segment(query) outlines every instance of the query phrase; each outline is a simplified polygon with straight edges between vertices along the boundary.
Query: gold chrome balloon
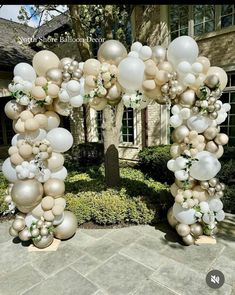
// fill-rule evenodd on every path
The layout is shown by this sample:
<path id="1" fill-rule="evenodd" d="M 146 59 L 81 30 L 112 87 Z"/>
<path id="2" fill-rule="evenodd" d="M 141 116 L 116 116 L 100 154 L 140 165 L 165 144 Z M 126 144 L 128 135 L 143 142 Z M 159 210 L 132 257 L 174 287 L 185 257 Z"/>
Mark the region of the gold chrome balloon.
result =
<path id="1" fill-rule="evenodd" d="M 120 42 L 116 40 L 107 40 L 109 41 L 105 41 L 100 47 L 97 54 L 99 62 L 106 63 L 118 65 L 122 59 L 126 57 L 127 55 L 127 51 L 123 44 Z"/>
<path id="2" fill-rule="evenodd" d="M 67 239 L 71 237 L 75 234 L 77 227 L 77 221 L 76 217 L 72 212 L 68 211 L 64 211 L 64 219 L 62 223 L 55 227 L 54 235 L 55 237 L 64 240 L 62 239 Z"/>

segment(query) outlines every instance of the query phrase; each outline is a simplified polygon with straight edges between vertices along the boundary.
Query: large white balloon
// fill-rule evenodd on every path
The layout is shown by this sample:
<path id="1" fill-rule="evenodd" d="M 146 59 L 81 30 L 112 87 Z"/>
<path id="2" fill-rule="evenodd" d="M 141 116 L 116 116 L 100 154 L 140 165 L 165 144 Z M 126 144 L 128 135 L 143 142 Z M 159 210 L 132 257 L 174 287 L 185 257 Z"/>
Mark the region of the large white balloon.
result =
<path id="1" fill-rule="evenodd" d="M 59 170 L 51 173 L 50 179 L 51 178 L 55 178 L 63 180 L 65 180 L 65 177 L 66 179 L 68 172 L 67 174 L 67 170 L 64 166 Z"/>
<path id="2" fill-rule="evenodd" d="M 13 183 L 17 181 L 18 180 L 15 168 L 14 164 L 13 166 L 10 160 L 10 157 L 8 157 L 3 163 L 2 167 L 2 171 L 5 177 L 9 182 Z"/>
<path id="3" fill-rule="evenodd" d="M 173 214 L 177 220 L 181 223 L 190 225 L 195 223 L 196 222 L 195 213 L 196 212 L 195 210 L 191 208 L 192 209 L 184 209 L 179 203 L 175 203 L 173 206 Z"/>
<path id="4" fill-rule="evenodd" d="M 220 171 L 221 167 L 221 165 L 217 158 L 214 155 L 207 151 L 202 151 L 197 154 L 196 157 L 199 160 L 194 162 L 193 163 L 190 169 L 190 175 L 194 178 L 201 181 L 208 180 L 216 176 L 216 174 Z"/>
<path id="5" fill-rule="evenodd" d="M 119 72 L 118 75 L 118 81 L 122 87 L 126 89 L 133 90 L 134 91 L 139 89 L 142 85 L 143 80 L 144 76 L 145 65 L 143 61 L 139 58 L 132 57 L 128 56 L 128 57 L 123 59 L 120 63 L 118 67 Z"/>
<path id="6" fill-rule="evenodd" d="M 30 228 L 30 226 L 31 226 L 33 222 L 37 222 L 39 219 L 34 217 L 31 213 L 28 213 L 25 218 L 25 222 L 27 227 Z"/>
<path id="7" fill-rule="evenodd" d="M 175 66 L 176 65 L 182 61 L 186 61 L 192 64 L 193 63 L 195 62 L 198 56 L 199 50 L 198 46 L 195 40 L 192 38 L 188 36 L 180 36 L 172 41 L 168 47 L 167 56 L 168 61 L 172 62 Z"/>
<path id="8" fill-rule="evenodd" d="M 187 124 L 190 129 L 190 130 L 194 130 L 198 132 L 198 133 L 202 133 L 211 125 L 212 121 L 207 117 L 200 115 L 196 115 L 198 116 L 194 116 L 190 117 L 187 121 Z"/>
<path id="9" fill-rule="evenodd" d="M 67 130 L 63 128 L 59 127 L 60 128 L 55 128 L 49 131 L 47 135 L 47 140 L 49 141 L 54 152 L 65 152 L 71 148 L 73 144 L 73 137 L 71 133 Z"/>
<path id="10" fill-rule="evenodd" d="M 20 63 L 16 65 L 14 69 L 14 76 L 19 76 L 24 80 L 32 82 L 36 79 L 36 75 L 35 71 L 31 65 L 27 63 Z"/>

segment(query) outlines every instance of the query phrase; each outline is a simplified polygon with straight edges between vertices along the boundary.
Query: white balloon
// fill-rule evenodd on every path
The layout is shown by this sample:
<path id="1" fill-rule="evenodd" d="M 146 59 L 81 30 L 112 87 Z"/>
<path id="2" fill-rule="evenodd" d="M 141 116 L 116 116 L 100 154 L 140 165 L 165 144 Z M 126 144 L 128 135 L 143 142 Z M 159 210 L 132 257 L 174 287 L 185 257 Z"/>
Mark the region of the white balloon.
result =
<path id="1" fill-rule="evenodd" d="M 199 50 L 198 46 L 195 40 L 192 38 L 188 36 L 180 36 L 172 41 L 169 46 L 168 48 L 167 55 L 167 59 L 174 64 L 176 64 L 182 61 L 186 61 L 190 63 L 194 63 L 196 60 L 198 56 Z"/>
<path id="2" fill-rule="evenodd" d="M 43 169 L 41 173 L 36 176 L 36 179 L 40 182 L 44 183 L 45 182 L 50 178 L 52 173 L 51 172 L 50 170 L 46 168 L 47 169 Z"/>
<path id="3" fill-rule="evenodd" d="M 181 124 L 182 126 L 183 120 L 178 116 L 180 115 L 174 115 L 170 117 L 169 122 L 172 127 L 176 128 L 180 126 Z"/>
<path id="4" fill-rule="evenodd" d="M 183 118 L 181 119 L 186 120 L 190 118 L 191 114 L 191 112 L 189 108 L 185 108 L 181 109 L 181 110 L 179 114 L 180 118 Z"/>
<path id="5" fill-rule="evenodd" d="M 66 90 L 62 88 L 59 92 L 58 96 L 60 101 L 63 102 L 69 102 L 70 98 L 70 96 Z"/>
<path id="6" fill-rule="evenodd" d="M 13 166 L 10 160 L 10 157 L 8 157 L 3 163 L 2 167 L 2 171 L 5 177 L 9 182 L 13 183 L 17 181 L 18 180 L 15 168 L 14 164 Z"/>
<path id="7" fill-rule="evenodd" d="M 193 162 L 191 167 L 190 168 L 190 175 L 194 178 L 201 181 L 206 180 L 208 180 L 216 176 L 216 174 L 220 171 L 221 167 L 221 165 L 217 158 L 212 154 L 211 153 L 206 151 L 202 151 L 197 154 L 196 157 L 199 160 Z"/>
<path id="8" fill-rule="evenodd" d="M 187 124 L 190 130 L 194 130 L 198 132 L 198 133 L 202 133 L 211 125 L 212 121 L 207 117 L 200 115 L 190 117 L 187 121 Z"/>
<path id="9" fill-rule="evenodd" d="M 62 179 L 60 180 L 65 180 L 65 177 L 66 179 L 68 173 L 66 168 L 63 166 L 61 169 L 51 173 L 50 177 L 53 178 Z"/>
<path id="10" fill-rule="evenodd" d="M 211 210 L 215 212 L 218 212 L 223 209 L 223 204 L 220 199 L 213 199 L 209 201 L 209 205 L 210 209 Z"/>
<path id="11" fill-rule="evenodd" d="M 187 180 L 189 176 L 188 172 L 187 172 L 184 170 L 177 170 L 179 171 L 175 171 L 174 175 L 176 176 L 174 177 L 181 181 L 183 181 Z"/>
<path id="12" fill-rule="evenodd" d="M 222 104 L 222 110 L 225 112 L 229 112 L 231 108 L 231 105 L 229 103 L 226 103 Z M 217 100 L 217 102 L 218 102 L 218 101 Z"/>
<path id="13" fill-rule="evenodd" d="M 131 51 L 134 51 L 139 52 L 140 50 L 143 46 L 140 42 L 136 41 L 138 42 L 134 42 L 131 46 Z"/>
<path id="14" fill-rule="evenodd" d="M 16 146 L 17 142 L 18 141 L 25 138 L 23 134 L 18 134 L 18 133 L 14 135 L 11 141 L 11 145 L 14 146 Z"/>
<path id="15" fill-rule="evenodd" d="M 168 161 L 167 164 L 167 168 L 171 171 L 175 171 L 175 160 L 172 159 Z"/>
<path id="16" fill-rule="evenodd" d="M 23 77 L 18 76 L 14 76 L 13 81 L 16 83 L 22 83 L 25 81 L 21 78 Z"/>
<path id="17" fill-rule="evenodd" d="M 208 213 L 210 209 L 209 206 L 208 202 L 204 201 L 203 201 L 199 203 L 200 211 L 203 213 Z"/>
<path id="18" fill-rule="evenodd" d="M 189 86 L 195 83 L 196 79 L 196 77 L 191 73 L 189 73 L 184 77 L 183 82 L 185 85 Z"/>
<path id="19" fill-rule="evenodd" d="M 70 95 L 70 96 L 74 96 L 78 94 L 80 90 L 80 83 L 78 81 L 74 80 L 71 80 L 67 83 L 66 88 L 66 89 Z"/>
<path id="20" fill-rule="evenodd" d="M 123 88 L 129 89 L 134 91 L 138 89 L 142 86 L 143 79 L 144 77 L 145 65 L 143 61 L 141 59 L 133 57 L 127 57 L 122 60 L 118 66 L 119 73 L 118 74 L 118 81 Z"/>
<path id="21" fill-rule="evenodd" d="M 190 63 L 186 61 L 183 61 L 179 63 L 177 67 L 177 71 L 181 74 L 186 74 L 190 72 L 191 70 L 191 65 Z"/>
<path id="22" fill-rule="evenodd" d="M 181 106 L 177 105 L 176 103 L 171 109 L 171 113 L 174 115 L 178 114 L 181 110 L 182 109 Z"/>
<path id="23" fill-rule="evenodd" d="M 85 85 L 85 81 L 84 77 L 81 77 L 80 80 L 80 93 L 83 97 L 85 93 L 84 87 Z"/>
<path id="24" fill-rule="evenodd" d="M 190 225 L 196 222 L 195 213 L 196 211 L 193 209 L 192 208 L 188 209 L 184 209 L 179 203 L 175 203 L 173 206 L 173 214 L 177 220 L 181 223 Z"/>
<path id="25" fill-rule="evenodd" d="M 220 210 L 220 211 L 216 213 L 215 218 L 216 216 L 217 221 L 219 221 L 219 222 L 224 220 L 225 218 L 225 212 L 222 210 Z"/>
<path id="26" fill-rule="evenodd" d="M 181 156 L 179 158 L 178 156 L 175 160 L 175 166 L 179 169 L 177 170 L 184 169 L 185 169 L 187 165 L 188 161 L 187 159 Z"/>
<path id="27" fill-rule="evenodd" d="M 83 103 L 83 96 L 81 95 L 76 95 L 78 96 L 73 96 L 70 100 L 70 104 L 74 107 L 81 107 Z"/>
<path id="28" fill-rule="evenodd" d="M 145 61 L 151 58 L 152 54 L 152 49 L 148 46 L 143 46 L 138 53 L 139 53 L 139 57 L 143 60 Z"/>
<path id="29" fill-rule="evenodd" d="M 65 152 L 71 148 L 73 144 L 73 137 L 71 133 L 67 130 L 63 128 L 59 127 L 60 128 L 55 128 L 49 131 L 47 135 L 47 140 L 49 141 L 54 152 L 61 152 L 61 153 Z"/>
<path id="30" fill-rule="evenodd" d="M 128 56 L 131 57 L 139 58 L 139 53 L 135 51 L 132 51 L 128 53 Z"/>
<path id="31" fill-rule="evenodd" d="M 19 76 L 24 80 L 30 81 L 31 82 L 35 81 L 36 77 L 36 73 L 34 69 L 30 64 L 26 63 L 20 63 L 16 65 L 13 71 L 14 72 L 14 76 Z"/>
<path id="32" fill-rule="evenodd" d="M 32 140 L 36 141 L 45 139 L 47 135 L 47 133 L 45 129 L 39 128 L 38 132 L 39 131 L 38 135 Z"/>
<path id="33" fill-rule="evenodd" d="M 196 74 L 198 74 L 202 72 L 203 70 L 203 65 L 201 63 L 197 62 L 196 62 L 192 64 L 192 71 Z"/>
<path id="34" fill-rule="evenodd" d="M 30 226 L 31 226 L 33 222 L 37 222 L 39 219 L 34 217 L 31 213 L 28 213 L 25 218 L 25 222 L 27 227 L 30 228 Z"/>

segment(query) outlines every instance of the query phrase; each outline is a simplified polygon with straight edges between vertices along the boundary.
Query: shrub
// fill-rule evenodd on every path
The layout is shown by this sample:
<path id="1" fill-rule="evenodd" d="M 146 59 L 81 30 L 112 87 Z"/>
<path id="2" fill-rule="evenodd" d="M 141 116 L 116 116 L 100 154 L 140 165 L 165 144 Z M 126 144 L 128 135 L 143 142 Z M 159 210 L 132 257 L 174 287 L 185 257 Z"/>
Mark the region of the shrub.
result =
<path id="1" fill-rule="evenodd" d="M 85 166 L 98 165 L 102 163 L 104 158 L 104 148 L 102 143 L 92 142 L 88 143 L 83 143 L 76 145 L 74 145 L 70 151 L 65 155 L 66 160 L 65 163 L 66 167 L 70 170 L 77 169 L 81 166 Z"/>
<path id="2" fill-rule="evenodd" d="M 233 183 L 234 185 L 235 183 L 235 160 L 233 159 L 229 159 L 231 160 L 222 160 L 221 163 L 221 169 L 217 176 L 218 176 L 219 180 L 223 182 L 228 185 Z"/>
<path id="3" fill-rule="evenodd" d="M 231 185 L 226 187 L 224 198 L 223 196 L 222 201 L 224 205 L 224 209 L 226 212 L 235 214 L 235 185 Z"/>
<path id="4" fill-rule="evenodd" d="M 148 176 L 153 178 L 153 179 L 163 183 L 167 183 L 170 184 L 174 182 L 174 174 L 168 170 L 167 166 L 167 162 L 171 159 L 170 150 L 170 145 L 162 145 L 158 146 L 153 146 L 144 148 L 143 150 L 139 152 L 139 167 L 143 173 L 144 173 Z"/>
<path id="5" fill-rule="evenodd" d="M 4 201 L 6 193 L 7 186 L 7 182 L 3 174 L 4 173 L 0 173 L 0 215 L 9 208 L 8 207 L 8 206 L 6 202 Z"/>

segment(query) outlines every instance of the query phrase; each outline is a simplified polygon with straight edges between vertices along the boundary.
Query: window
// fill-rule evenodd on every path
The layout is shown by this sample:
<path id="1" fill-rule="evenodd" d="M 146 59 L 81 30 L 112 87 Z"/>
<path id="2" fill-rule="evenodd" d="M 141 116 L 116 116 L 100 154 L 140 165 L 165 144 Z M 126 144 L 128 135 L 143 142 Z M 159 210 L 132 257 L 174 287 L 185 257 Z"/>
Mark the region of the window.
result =
<path id="1" fill-rule="evenodd" d="M 188 35 L 188 31 L 189 11 L 189 7 L 186 5 L 170 5 L 170 24 L 171 36 L 171 40 L 175 39 L 176 37 L 184 35 Z"/>
<path id="2" fill-rule="evenodd" d="M 121 141 L 122 142 L 130 143 L 134 143 L 134 112 L 132 108 L 125 108 L 124 111 L 122 123 Z"/>
<path id="3" fill-rule="evenodd" d="M 188 35 L 192 37 L 215 31 L 217 29 L 222 29 L 231 26 L 235 25 L 235 5 L 201 5 L 169 5 L 169 22 L 171 41 L 177 37 L 184 35 Z"/>
<path id="4" fill-rule="evenodd" d="M 125 143 L 134 143 L 134 112 L 132 108 L 125 108 L 124 110 L 122 124 L 122 128 L 121 133 L 120 142 Z M 102 124 L 103 116 L 102 111 L 97 111 L 96 121 L 97 125 L 97 130 L 98 140 L 101 141 L 103 140 L 102 135 Z"/>
<path id="5" fill-rule="evenodd" d="M 231 26 L 235 24 L 235 5 L 221 5 L 221 28 L 223 28 Z"/>
<path id="6" fill-rule="evenodd" d="M 215 30 L 215 5 L 194 5 L 193 8 L 193 14 L 194 32 L 194 36 L 196 36 L 205 33 L 211 32 Z"/>
<path id="7" fill-rule="evenodd" d="M 232 74 L 228 74 L 228 82 L 227 86 L 224 90 L 221 100 L 224 103 L 230 103 L 231 105 L 231 109 L 226 120 L 226 121 L 221 124 L 221 131 L 222 133 L 226 133 L 229 137 L 229 141 L 228 145 L 233 146 L 235 146 L 235 73 L 230 73 Z"/>

